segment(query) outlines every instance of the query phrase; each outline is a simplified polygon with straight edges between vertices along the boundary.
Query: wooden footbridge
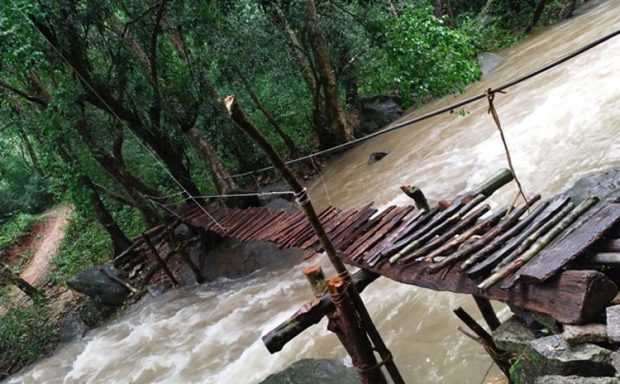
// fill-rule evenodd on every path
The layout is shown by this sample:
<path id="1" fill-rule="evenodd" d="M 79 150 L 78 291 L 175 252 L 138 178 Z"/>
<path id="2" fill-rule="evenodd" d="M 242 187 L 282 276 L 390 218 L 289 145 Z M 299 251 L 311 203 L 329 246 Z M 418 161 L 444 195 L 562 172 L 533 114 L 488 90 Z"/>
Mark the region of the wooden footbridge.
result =
<path id="1" fill-rule="evenodd" d="M 613 197 L 600 200 L 592 196 L 579 203 L 561 195 L 539 204 L 540 195 L 530 196 L 527 202 L 515 207 L 507 207 L 494 211 L 483 201 L 500 187 L 512 180 L 512 174 L 506 169 L 481 185 L 435 208 L 429 208 L 419 190 L 403 187 L 404 191 L 416 200 L 418 205 L 390 206 L 380 211 L 370 204 L 359 209 L 343 210 L 330 206 L 320 212 L 319 217 L 329 237 L 346 263 L 400 282 L 440 291 L 472 294 L 548 315 L 563 323 L 574 324 L 586 322 L 598 314 L 617 294 L 618 269 L 613 267 L 620 262 L 620 241 L 614 239 L 620 235 L 620 198 Z M 270 241 L 282 248 L 297 247 L 308 251 L 308 257 L 323 251 L 318 238 L 301 210 L 285 211 L 259 207 L 236 209 L 221 207 L 205 210 L 195 205 L 187 205 L 176 212 L 183 222 L 193 227 L 243 241 Z"/>

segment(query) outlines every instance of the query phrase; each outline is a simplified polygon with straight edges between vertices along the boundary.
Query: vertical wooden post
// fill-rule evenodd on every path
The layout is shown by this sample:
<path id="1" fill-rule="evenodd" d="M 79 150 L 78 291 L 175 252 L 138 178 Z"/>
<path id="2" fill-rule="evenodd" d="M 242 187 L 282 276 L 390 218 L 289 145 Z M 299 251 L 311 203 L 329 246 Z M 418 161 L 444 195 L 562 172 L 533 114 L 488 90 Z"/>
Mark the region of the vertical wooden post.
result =
<path id="1" fill-rule="evenodd" d="M 485 321 L 489 327 L 490 331 L 495 331 L 501 324 L 495 313 L 489 300 L 481 296 L 473 295 L 473 297 Z"/>
<path id="2" fill-rule="evenodd" d="M 477 340 L 485 349 L 490 356 L 506 376 L 506 377 L 510 377 L 509 368 L 510 370 L 510 365 L 506 360 L 502 358 L 503 352 L 498 349 L 493 340 L 491 335 L 487 332 L 463 309 L 460 307 L 453 311 L 457 317 L 467 325 L 477 336 Z"/>
<path id="3" fill-rule="evenodd" d="M 143 235 L 142 237 L 144 241 L 147 245 L 151 252 L 152 252 L 158 263 L 162 268 L 169 279 L 175 287 L 180 285 L 177 280 L 172 273 L 168 267 L 166 263 L 161 257 L 159 253 L 151 241 L 148 237 Z"/>
<path id="4" fill-rule="evenodd" d="M 374 354 L 371 344 L 364 329 L 361 324 L 355 305 L 350 296 L 350 291 L 347 286 L 352 283 L 341 277 L 338 276 L 327 281 L 327 285 L 328 291 L 336 308 L 340 329 L 346 341 L 345 347 L 351 356 L 353 364 L 356 368 L 361 380 L 362 384 L 387 384 L 386 378 L 383 374 Z"/>
<path id="5" fill-rule="evenodd" d="M 291 187 L 297 196 L 297 201 L 305 213 L 330 261 L 340 276 L 347 280 L 351 298 L 357 310 L 365 329 L 377 350 L 385 362 L 385 366 L 395 384 L 404 384 L 404 381 L 392 359 L 392 355 L 383 341 L 370 316 L 354 284 L 350 284 L 351 278 L 349 273 L 324 229 L 305 189 L 272 146 L 254 125 L 250 122 L 234 96 L 229 96 L 223 101 L 231 117 L 248 136 L 257 143 L 269 158 L 274 166 Z"/>
<path id="6" fill-rule="evenodd" d="M 314 295 L 317 297 L 323 294 L 326 290 L 326 286 L 325 277 L 322 268 L 318 265 L 313 265 L 304 269 L 303 272 L 310 284 Z"/>

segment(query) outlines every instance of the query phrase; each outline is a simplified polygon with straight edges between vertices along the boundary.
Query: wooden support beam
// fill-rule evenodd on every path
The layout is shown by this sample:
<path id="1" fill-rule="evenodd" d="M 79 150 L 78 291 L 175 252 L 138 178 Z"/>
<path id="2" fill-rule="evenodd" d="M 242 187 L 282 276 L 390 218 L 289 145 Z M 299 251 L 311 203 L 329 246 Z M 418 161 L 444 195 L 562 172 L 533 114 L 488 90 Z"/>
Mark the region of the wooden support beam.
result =
<path id="1" fill-rule="evenodd" d="M 309 327 L 317 323 L 326 315 L 333 312 L 335 308 L 329 294 L 325 293 L 305 304 L 288 319 L 266 334 L 261 338 L 269 352 L 273 354 L 278 352 L 290 341 Z M 361 292 L 371 283 L 377 279 L 379 275 L 366 270 L 360 270 L 352 275 L 352 280 L 359 292 Z"/>
<path id="2" fill-rule="evenodd" d="M 162 268 L 169 279 L 176 288 L 180 285 L 168 267 L 166 263 L 161 257 L 159 253 L 151 241 L 147 236 L 144 236 L 143 239 L 154 256 L 157 262 Z"/>
<path id="3" fill-rule="evenodd" d="M 605 306 L 609 304 L 618 292 L 618 287 L 603 273 L 592 270 L 566 270 L 543 284 L 530 285 L 518 284 L 508 289 L 492 287 L 482 292 L 476 286 L 482 279 L 472 279 L 457 268 L 453 268 L 443 277 L 439 274 L 427 274 L 426 269 L 432 263 L 422 262 L 406 267 L 384 263 L 372 268 L 363 263 L 345 260 L 349 263 L 364 268 L 401 283 L 419 286 L 437 291 L 447 291 L 456 293 L 473 294 L 492 300 L 513 304 L 522 308 L 548 315 L 565 324 L 583 324 L 594 318 Z"/>
<path id="4" fill-rule="evenodd" d="M 483 297 L 476 295 L 472 295 L 485 321 L 489 327 L 490 331 L 495 331 L 501 324 L 489 300 Z"/>
<path id="5" fill-rule="evenodd" d="M 460 307 L 453 311 L 458 318 L 462 321 L 477 335 L 477 339 L 498 366 L 507 377 L 510 377 L 510 363 L 502 356 L 506 354 L 498 349 L 493 340 L 490 334 L 483 329 L 466 311 Z"/>

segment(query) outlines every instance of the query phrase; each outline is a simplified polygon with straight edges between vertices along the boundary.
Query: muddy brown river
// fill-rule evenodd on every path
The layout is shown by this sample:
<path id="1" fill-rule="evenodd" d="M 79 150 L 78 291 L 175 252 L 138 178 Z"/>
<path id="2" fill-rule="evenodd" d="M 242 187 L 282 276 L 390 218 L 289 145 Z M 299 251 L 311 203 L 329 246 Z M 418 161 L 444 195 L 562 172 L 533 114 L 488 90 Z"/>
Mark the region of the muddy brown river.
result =
<path id="1" fill-rule="evenodd" d="M 63 346 L 49 358 L 43 360 L 8 381 L 15 383 L 254 383 L 302 358 L 332 358 L 350 363 L 336 338 L 325 330 L 325 321 L 308 330 L 275 355 L 269 355 L 259 337 L 284 319 L 309 298 L 309 290 L 301 272 L 305 263 L 292 268 L 263 270 L 243 279 L 227 280 L 171 291 L 157 298 L 149 298 L 106 326 L 91 332 L 82 340 Z M 620 37 L 613 39 L 549 72 L 509 89 L 507 94 L 497 96 L 495 104 L 504 127 L 517 173 L 527 193 L 540 192 L 545 198 L 567 187 L 583 175 L 620 164 Z M 486 100 L 466 107 L 467 116 L 448 114 L 375 138 L 331 161 L 310 190 L 314 202 L 320 206 L 329 203 L 344 209 L 361 206 L 372 200 L 379 206 L 409 203 L 398 187 L 410 182 L 422 188 L 431 201 L 452 197 L 507 165 L 500 138 L 487 109 Z M 460 306 L 479 316 L 469 296 L 435 292 L 379 279 L 364 292 L 363 296 L 407 383 L 480 383 L 497 373 L 482 348 L 457 331 L 458 322 L 450 310 Z M 475 94 L 525 73 L 620 27 L 620 0 L 599 1 L 590 2 L 571 19 L 547 29 L 498 54 L 504 59 L 500 66 L 469 87 L 463 95 L 441 99 L 412 112 L 408 117 L 419 115 Z M 495 207 L 513 200 L 517 189 L 513 185 L 502 189 L 490 199 Z M 387 149 L 390 154 L 375 165 L 367 165 L 368 154 Z M 508 311 L 498 304 L 497 309 L 501 317 L 508 317 Z"/>

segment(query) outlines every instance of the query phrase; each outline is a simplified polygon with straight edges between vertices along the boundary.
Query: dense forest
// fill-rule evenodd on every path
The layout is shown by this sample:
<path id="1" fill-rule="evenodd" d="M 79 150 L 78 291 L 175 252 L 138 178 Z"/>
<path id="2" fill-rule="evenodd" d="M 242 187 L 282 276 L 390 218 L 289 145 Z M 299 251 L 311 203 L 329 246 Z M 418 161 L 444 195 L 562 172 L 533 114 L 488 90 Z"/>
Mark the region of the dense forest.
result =
<path id="1" fill-rule="evenodd" d="M 150 1 L 6 0 L 0 7 L 0 247 L 6 247 L 43 210 L 61 202 L 70 202 L 76 209 L 59 255 L 53 262 L 51 281 L 59 284 L 78 270 L 114 256 L 129 246 L 131 237 L 163 221 L 169 209 L 187 198 L 229 193 L 239 188 L 256 190 L 257 185 L 271 179 L 272 173 L 238 177 L 233 176 L 269 165 L 268 160 L 229 117 L 221 100 L 233 93 L 260 130 L 287 160 L 361 137 L 357 117 L 360 97 L 366 94 L 397 94 L 406 108 L 413 108 L 434 98 L 458 92 L 481 75 L 476 54 L 511 45 L 535 28 L 570 16 L 578 2 L 573 0 L 415 0 L 186 1 L 162 0 Z M 0 327 L 0 348 L 14 344 L 7 326 Z M 299 163 L 297 172 L 308 172 L 307 164 Z M 0 268 L 5 278 L 11 272 L 2 264 Z"/>

